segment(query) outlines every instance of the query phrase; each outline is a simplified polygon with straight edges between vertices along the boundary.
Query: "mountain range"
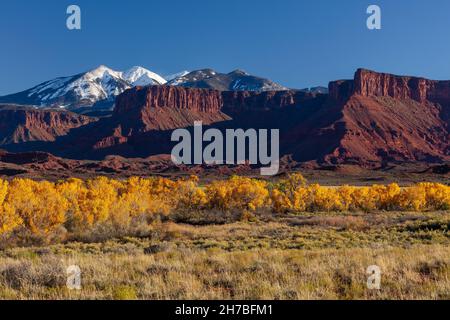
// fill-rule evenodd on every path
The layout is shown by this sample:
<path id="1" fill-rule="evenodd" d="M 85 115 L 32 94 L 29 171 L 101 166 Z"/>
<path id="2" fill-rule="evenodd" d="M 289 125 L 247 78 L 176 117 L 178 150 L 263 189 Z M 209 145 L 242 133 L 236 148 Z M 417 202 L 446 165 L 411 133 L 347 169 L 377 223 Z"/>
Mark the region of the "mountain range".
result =
<path id="1" fill-rule="evenodd" d="M 222 91 L 277 91 L 286 90 L 288 89 L 270 80 L 251 75 L 241 70 L 235 70 L 227 74 L 217 72 L 211 69 L 205 69 L 201 70 L 195 71 L 183 75 L 181 74 L 167 83 L 170 85 L 194 88 L 199 88 L 212 89 Z"/>
<path id="2" fill-rule="evenodd" d="M 89 71 L 72 76 L 53 79 L 21 92 L 0 97 L 0 103 L 10 103 L 34 106 L 40 108 L 60 108 L 78 112 L 102 109 L 112 109 L 115 97 L 130 88 L 137 86 L 160 85 L 166 84 L 176 86 L 213 89 L 222 91 L 231 90 L 265 91 L 280 90 L 286 90 L 286 88 L 269 80 L 251 75 L 239 70 L 226 74 L 219 73 L 211 69 L 207 69 L 190 72 L 184 71 L 165 78 L 142 67 L 137 66 L 125 71 L 116 71 L 103 65 Z"/>
<path id="3" fill-rule="evenodd" d="M 216 77 L 210 72 L 200 80 L 198 73 L 179 75 L 165 84 L 130 87 L 116 97 L 112 114 L 101 118 L 83 115 L 59 109 L 33 108 L 8 104 L 0 106 L 0 148 L 12 152 L 46 152 L 63 158 L 101 160 L 112 155 L 130 158 L 146 158 L 170 153 L 173 144 L 169 139 L 174 128 L 192 128 L 194 121 L 201 120 L 205 126 L 217 128 L 222 131 L 231 128 L 275 128 L 280 130 L 280 152 L 283 157 L 289 157 L 290 161 L 304 163 L 313 162 L 323 165 L 353 164 L 371 168 L 385 167 L 390 163 L 418 162 L 423 163 L 447 163 L 450 159 L 450 81 L 438 81 L 421 78 L 380 73 L 358 68 L 353 79 L 329 82 L 328 90 L 315 89 L 303 90 L 220 90 L 187 86 L 194 82 Z M 178 78 L 186 85 L 169 83 Z"/>

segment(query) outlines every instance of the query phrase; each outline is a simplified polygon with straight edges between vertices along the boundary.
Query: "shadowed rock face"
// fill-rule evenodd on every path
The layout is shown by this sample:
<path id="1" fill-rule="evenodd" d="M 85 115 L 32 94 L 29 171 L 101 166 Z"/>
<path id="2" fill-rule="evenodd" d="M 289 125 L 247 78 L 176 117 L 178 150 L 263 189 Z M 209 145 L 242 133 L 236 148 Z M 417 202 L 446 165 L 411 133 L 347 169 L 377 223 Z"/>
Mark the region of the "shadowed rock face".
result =
<path id="1" fill-rule="evenodd" d="M 334 103 L 341 103 L 347 101 L 354 93 L 354 81 L 352 80 L 340 80 L 336 81 L 333 81 L 329 83 L 329 95 L 330 99 L 334 101 Z"/>
<path id="2" fill-rule="evenodd" d="M 316 104 L 320 101 L 322 102 L 326 99 L 326 94 L 320 94 L 302 91 L 289 90 L 287 91 L 269 91 L 263 92 L 241 91 L 227 91 L 222 93 L 223 101 L 223 111 L 236 113 L 244 111 L 257 111 L 282 109 L 288 107 L 300 107 L 304 105 L 313 103 Z"/>
<path id="3" fill-rule="evenodd" d="M 35 109 L 12 105 L 2 105 L 0 108 L 0 144 L 19 143 L 33 141 L 54 141 L 56 137 L 66 135 L 71 129 L 83 126 L 96 120 L 96 119 L 64 111 Z"/>
<path id="4" fill-rule="evenodd" d="M 122 134 L 129 136 L 134 134 L 147 132 L 153 130 L 167 130 L 192 126 L 195 121 L 201 121 L 205 124 L 209 124 L 230 119 L 220 111 L 223 104 L 221 93 L 219 91 L 204 89 L 192 89 L 180 87 L 164 86 L 153 86 L 149 87 L 138 87 L 128 90 L 117 98 L 116 102 L 116 106 L 111 120 L 116 123 Z M 115 131 L 117 136 L 118 129 L 116 127 Z"/>

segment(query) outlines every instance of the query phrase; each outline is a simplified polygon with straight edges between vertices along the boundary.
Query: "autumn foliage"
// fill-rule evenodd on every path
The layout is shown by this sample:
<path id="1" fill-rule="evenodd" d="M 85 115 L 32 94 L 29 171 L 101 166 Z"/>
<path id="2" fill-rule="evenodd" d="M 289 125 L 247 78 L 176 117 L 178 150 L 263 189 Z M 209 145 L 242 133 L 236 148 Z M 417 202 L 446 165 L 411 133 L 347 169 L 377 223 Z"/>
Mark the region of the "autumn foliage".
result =
<path id="1" fill-rule="evenodd" d="M 415 211 L 438 210 L 446 210 L 450 209 L 450 187 L 439 183 L 419 183 L 412 186 L 401 188 L 398 184 L 394 183 L 387 185 L 375 185 L 368 187 L 356 187 L 347 185 L 339 187 L 324 187 L 316 184 L 308 185 L 300 177 L 296 174 L 286 179 L 275 185 L 271 193 L 272 205 L 275 212 L 299 212 L 306 211 L 310 212 L 333 211 L 361 211 L 365 212 L 378 210 L 391 211 Z M 300 179 L 301 183 L 295 183 Z"/>
<path id="2" fill-rule="evenodd" d="M 218 180 L 205 185 L 199 185 L 197 176 L 176 181 L 163 178 L 142 178 L 134 177 L 127 180 L 117 180 L 101 177 L 89 180 L 71 179 L 57 182 L 37 181 L 26 179 L 15 179 L 9 182 L 0 180 L 0 236 L 4 236 L 24 233 L 44 237 L 62 229 L 66 234 L 76 233 L 106 225 L 116 230 L 125 228 L 137 222 L 150 224 L 154 219 L 164 217 L 169 219 L 172 214 L 182 212 L 250 212 L 255 214 L 259 212 L 290 213 L 340 211 L 409 211 L 450 210 L 450 186 L 436 183 L 422 183 L 402 188 L 396 184 L 361 187 L 348 186 L 334 187 L 326 187 L 315 184 L 308 185 L 300 174 L 295 174 L 273 184 L 262 180 L 240 177 L 233 177 L 227 180 Z"/>

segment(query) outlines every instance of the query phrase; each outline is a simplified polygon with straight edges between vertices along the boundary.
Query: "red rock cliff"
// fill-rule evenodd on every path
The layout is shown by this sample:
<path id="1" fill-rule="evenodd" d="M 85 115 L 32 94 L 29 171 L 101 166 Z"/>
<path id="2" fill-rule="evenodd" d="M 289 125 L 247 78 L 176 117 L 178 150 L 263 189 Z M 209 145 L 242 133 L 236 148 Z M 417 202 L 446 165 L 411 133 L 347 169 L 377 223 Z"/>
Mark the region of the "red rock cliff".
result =
<path id="1" fill-rule="evenodd" d="M 450 105 L 450 81 L 438 81 L 415 77 L 399 76 L 360 69 L 355 74 L 354 80 L 346 80 L 331 82 L 329 86 L 331 105 L 335 104 L 338 111 L 341 115 L 340 119 L 328 127 L 336 127 L 339 123 L 342 129 L 337 148 L 326 158 L 336 162 L 345 162 L 351 160 L 356 163 L 390 161 L 421 161 L 432 162 L 449 160 L 450 152 L 449 145 Z"/>
<path id="2" fill-rule="evenodd" d="M 338 81 L 334 81 L 329 83 L 329 94 L 330 98 L 334 101 L 345 101 L 349 99 L 354 92 L 354 81 L 352 80 L 340 80 Z"/>
<path id="3" fill-rule="evenodd" d="M 332 99 L 341 101 L 346 100 L 354 94 L 360 95 L 364 97 L 377 96 L 381 96 L 390 97 L 396 99 L 410 99 L 422 103 L 428 101 L 438 103 L 445 105 L 450 104 L 450 81 L 443 81 L 429 80 L 424 78 L 403 76 L 399 76 L 362 69 L 358 69 L 353 80 L 346 80 L 331 82 L 329 86 L 330 96 Z"/>
<path id="4" fill-rule="evenodd" d="M 116 98 L 115 114 L 122 114 L 130 111 L 134 109 L 163 108 L 185 109 L 193 111 L 204 112 L 218 112 L 222 105 L 222 97 L 219 91 L 203 89 L 195 89 L 170 86 L 153 86 L 149 87 L 136 87 L 128 90 Z"/>
<path id="5" fill-rule="evenodd" d="M 195 121 L 203 121 L 204 125 L 227 119 L 225 115 L 220 111 L 223 104 L 221 93 L 219 91 L 204 89 L 176 87 L 170 86 L 151 86 L 149 87 L 136 87 L 128 90 L 117 97 L 113 117 L 120 129 L 122 135 L 129 136 L 137 132 L 146 132 L 152 130 L 168 130 L 183 127 L 193 126 Z"/>
<path id="6" fill-rule="evenodd" d="M 61 136 L 66 134 L 72 129 L 88 124 L 97 119 L 69 112 L 45 109 L 47 110 L 34 109 L 15 106 L 0 106 L 0 144 L 4 144 L 33 141 L 54 141 L 57 136 Z"/>

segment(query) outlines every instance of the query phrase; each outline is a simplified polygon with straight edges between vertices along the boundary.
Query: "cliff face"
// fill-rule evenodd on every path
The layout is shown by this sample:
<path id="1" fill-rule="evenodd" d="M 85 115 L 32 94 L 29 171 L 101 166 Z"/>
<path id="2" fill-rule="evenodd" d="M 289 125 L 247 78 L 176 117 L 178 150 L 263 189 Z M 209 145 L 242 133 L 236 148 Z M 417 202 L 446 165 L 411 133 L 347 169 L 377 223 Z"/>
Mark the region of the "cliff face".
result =
<path id="1" fill-rule="evenodd" d="M 349 99 L 354 92 L 354 81 L 352 80 L 340 80 L 338 81 L 334 81 L 329 83 L 329 95 L 330 99 L 334 102 L 344 102 Z"/>
<path id="2" fill-rule="evenodd" d="M 330 97 L 336 100 L 344 101 L 354 94 L 366 97 L 376 96 L 381 97 L 390 97 L 396 99 L 409 99 L 421 103 L 428 101 L 443 104 L 450 104 L 450 81 L 438 81 L 415 77 L 399 76 L 383 73 L 378 73 L 373 71 L 362 69 L 358 69 L 353 80 L 332 81 L 329 86 Z"/>
<path id="3" fill-rule="evenodd" d="M 40 110 L 16 106 L 0 106 L 0 145 L 15 143 L 35 141 L 54 141 L 59 136 L 66 135 L 72 129 L 80 127 L 97 120 L 96 119 L 81 115 L 69 112 L 53 110 Z"/>
<path id="4" fill-rule="evenodd" d="M 360 69 L 355 76 L 355 93 L 366 97 L 373 96 L 388 96 L 397 99 L 410 99 L 422 103 L 428 101 L 446 104 L 450 104 L 450 81 L 440 81 L 430 80 L 422 78 L 398 76 L 382 73 L 378 73 Z"/>
<path id="5" fill-rule="evenodd" d="M 221 92 L 213 90 L 166 86 L 151 86 L 149 87 L 136 87 L 128 90 L 116 98 L 116 104 L 112 118 L 101 122 L 102 128 L 102 133 L 95 136 L 94 140 L 89 142 L 89 148 L 99 153 L 110 152 L 134 156 L 146 156 L 159 152 L 170 153 L 170 135 L 172 130 L 179 128 L 188 128 L 193 126 L 195 121 L 202 121 L 205 126 L 230 119 L 221 110 L 223 103 Z M 115 151 L 106 151 L 111 149 Z"/>
<path id="6" fill-rule="evenodd" d="M 117 98 L 115 110 L 111 119 L 100 122 L 103 128 L 101 136 L 97 134 L 94 141 L 89 142 L 90 148 L 99 154 L 116 152 L 121 155 L 132 156 L 146 156 L 159 153 L 170 153 L 172 143 L 169 138 L 173 129 L 180 128 L 192 128 L 195 121 L 201 121 L 206 126 L 213 126 L 221 130 L 229 128 L 282 128 L 292 127 L 297 117 L 296 110 L 313 105 L 319 100 L 323 102 L 327 95 L 319 95 L 297 91 L 251 92 L 247 91 L 233 92 L 222 92 L 214 90 L 165 86 L 153 86 L 151 87 L 139 87 L 128 90 Z"/>
<path id="7" fill-rule="evenodd" d="M 323 158 L 329 161 L 334 162 L 353 161 L 357 163 L 392 161 L 438 161 L 450 159 L 449 137 L 450 103 L 450 81 L 438 81 L 415 77 L 399 76 L 360 69 L 355 73 L 354 79 L 331 82 L 329 86 L 330 94 L 330 103 L 339 107 L 340 117 L 338 121 L 330 123 L 331 127 L 339 125 L 341 129 L 335 150 Z"/>
<path id="8" fill-rule="evenodd" d="M 150 87 L 136 87 L 125 92 L 116 99 L 116 106 L 114 110 L 113 117 L 117 124 L 120 124 L 120 131 L 125 135 L 133 134 L 133 132 L 146 132 L 152 130 L 168 130 L 183 127 L 193 126 L 194 121 L 202 121 L 206 124 L 226 120 L 226 116 L 220 112 L 223 103 L 221 94 L 219 91 L 204 89 L 193 89 L 180 87 L 164 86 L 152 86 Z"/>
<path id="9" fill-rule="evenodd" d="M 220 91 L 204 89 L 176 87 L 168 86 L 153 86 L 151 87 L 138 87 L 128 90 L 117 98 L 114 113 L 117 116 L 129 113 L 131 111 L 147 111 L 151 109 L 161 109 L 166 108 L 199 112 L 212 113 L 216 113 L 222 110 L 235 111 L 242 111 L 272 109 L 278 109 L 291 106 L 300 106 L 310 102 L 319 100 L 323 101 L 327 95 L 293 90 L 281 91 L 266 91 L 262 92 L 250 91 Z"/>
<path id="10" fill-rule="evenodd" d="M 291 90 L 286 91 L 270 91 L 262 92 L 240 91 L 230 91 L 222 93 L 223 101 L 223 111 L 235 113 L 237 112 L 248 111 L 275 110 L 290 107 L 301 107 L 312 104 L 318 104 L 323 103 L 327 95 Z"/>
<path id="11" fill-rule="evenodd" d="M 219 111 L 223 103 L 221 94 L 219 91 L 204 89 L 189 89 L 181 87 L 167 86 L 152 86 L 150 87 L 138 87 L 128 90 L 117 98 L 114 114 L 118 115 L 129 112 L 134 109 L 165 108 L 183 109 L 200 112 L 208 112 L 213 113 Z"/>

